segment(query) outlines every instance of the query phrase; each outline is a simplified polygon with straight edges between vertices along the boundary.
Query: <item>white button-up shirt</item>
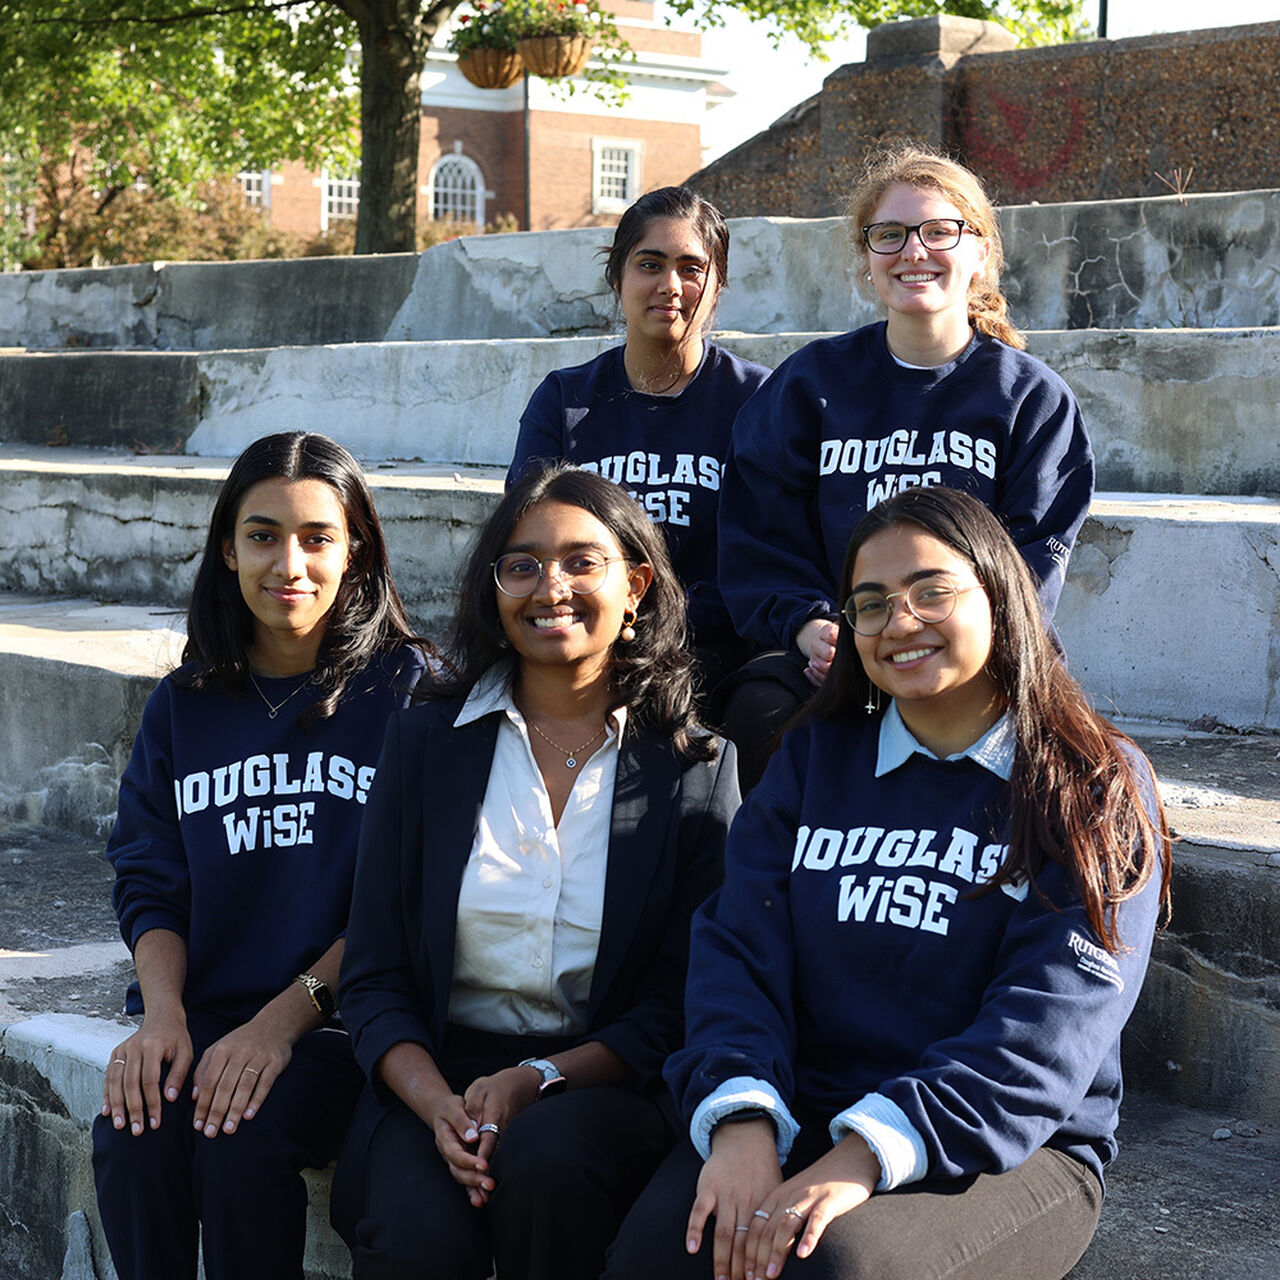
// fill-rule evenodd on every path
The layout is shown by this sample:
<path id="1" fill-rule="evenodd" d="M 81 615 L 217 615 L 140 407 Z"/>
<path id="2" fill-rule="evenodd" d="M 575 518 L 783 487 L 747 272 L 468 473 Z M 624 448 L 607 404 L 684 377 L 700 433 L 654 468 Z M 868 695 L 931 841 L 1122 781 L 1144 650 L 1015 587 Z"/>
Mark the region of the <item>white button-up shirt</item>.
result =
<path id="1" fill-rule="evenodd" d="M 610 713 L 608 734 L 597 750 L 574 771 L 573 787 L 557 827 L 544 781 L 534 757 L 525 720 L 511 698 L 511 669 L 494 669 L 476 684 L 454 723 L 460 726 L 500 709 L 503 713 L 475 840 L 461 881 L 449 1020 L 464 1026 L 513 1034 L 577 1034 L 583 1031 L 602 922 L 607 858 L 619 743 L 625 724 L 625 708 Z"/>

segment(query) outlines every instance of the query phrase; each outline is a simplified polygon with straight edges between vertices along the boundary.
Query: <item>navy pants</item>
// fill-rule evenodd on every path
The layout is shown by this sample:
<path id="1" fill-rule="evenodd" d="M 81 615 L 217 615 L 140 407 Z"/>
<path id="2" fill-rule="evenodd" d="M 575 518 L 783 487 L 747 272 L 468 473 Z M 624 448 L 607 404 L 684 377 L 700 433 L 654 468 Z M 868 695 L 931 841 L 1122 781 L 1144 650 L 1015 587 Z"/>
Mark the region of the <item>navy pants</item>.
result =
<path id="1" fill-rule="evenodd" d="M 367 1092 L 333 1184 L 332 1221 L 352 1249 L 355 1280 L 485 1280 L 495 1272 L 499 1280 L 598 1280 L 606 1250 L 629 1207 L 672 1144 L 675 1132 L 658 1100 L 625 1089 L 605 1086 L 571 1091 L 536 1102 L 518 1115 L 502 1133 L 491 1164 L 496 1188 L 485 1208 L 474 1209 L 436 1148 L 432 1131 L 400 1101 L 391 1098 L 366 1130 L 361 1120 L 375 1100 Z M 444 1074 L 461 1091 L 471 1080 L 533 1055 L 551 1054 L 571 1042 L 466 1032 L 466 1050 L 446 1055 Z"/>
<path id="2" fill-rule="evenodd" d="M 206 1280 L 302 1280 L 307 1200 L 301 1169 L 326 1167 L 338 1152 L 362 1082 L 346 1033 L 324 1028 L 307 1035 L 294 1046 L 292 1058 L 255 1117 L 238 1125 L 236 1133 L 208 1139 L 194 1130 L 190 1075 L 175 1103 L 164 1102 L 160 1127 L 134 1137 L 128 1128 L 116 1130 L 108 1117 L 98 1117 L 93 1126 L 93 1163 L 100 1215 L 119 1280 L 195 1280 L 201 1226 Z M 188 1021 L 197 1063 L 205 1049 L 235 1024 L 189 1012 Z"/>

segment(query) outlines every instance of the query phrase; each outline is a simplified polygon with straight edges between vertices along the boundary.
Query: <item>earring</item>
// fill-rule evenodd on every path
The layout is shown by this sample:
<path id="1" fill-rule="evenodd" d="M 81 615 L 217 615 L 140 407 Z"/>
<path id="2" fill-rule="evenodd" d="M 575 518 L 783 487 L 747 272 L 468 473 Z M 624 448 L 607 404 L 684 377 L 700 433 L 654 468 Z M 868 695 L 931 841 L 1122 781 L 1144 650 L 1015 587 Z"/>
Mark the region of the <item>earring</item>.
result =
<path id="1" fill-rule="evenodd" d="M 633 625 L 637 616 L 634 610 L 626 609 L 623 615 L 623 626 L 619 634 L 619 640 L 624 643 L 632 643 L 636 637 L 636 633 Z"/>
<path id="2" fill-rule="evenodd" d="M 869 686 L 866 705 L 864 709 L 868 715 L 872 714 L 880 709 L 880 697 L 881 691 L 879 687 L 873 683 L 869 682 Z"/>

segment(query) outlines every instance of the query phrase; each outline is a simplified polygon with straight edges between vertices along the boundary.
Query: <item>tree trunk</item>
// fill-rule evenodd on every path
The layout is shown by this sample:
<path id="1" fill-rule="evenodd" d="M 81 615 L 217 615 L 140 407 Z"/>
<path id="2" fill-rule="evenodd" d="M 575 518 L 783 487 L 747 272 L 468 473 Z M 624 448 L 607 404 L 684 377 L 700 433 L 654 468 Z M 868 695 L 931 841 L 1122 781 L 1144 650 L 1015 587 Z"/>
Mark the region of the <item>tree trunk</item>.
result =
<path id="1" fill-rule="evenodd" d="M 362 56 L 361 78 L 362 156 L 360 198 L 357 219 L 356 254 L 415 251 L 421 106 L 420 81 L 430 38 L 422 18 L 422 5 L 411 0 L 367 0 L 358 16 Z"/>

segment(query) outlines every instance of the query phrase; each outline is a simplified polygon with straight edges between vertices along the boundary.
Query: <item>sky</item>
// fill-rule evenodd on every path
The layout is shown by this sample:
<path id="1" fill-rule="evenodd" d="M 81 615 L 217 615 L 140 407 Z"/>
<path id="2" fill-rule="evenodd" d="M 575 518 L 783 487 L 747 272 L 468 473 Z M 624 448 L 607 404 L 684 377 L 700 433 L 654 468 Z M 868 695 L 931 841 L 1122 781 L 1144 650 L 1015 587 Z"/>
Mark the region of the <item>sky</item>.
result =
<path id="1" fill-rule="evenodd" d="M 798 41 L 788 37 L 779 49 L 774 48 L 761 25 L 736 17 L 724 29 L 706 31 L 703 40 L 704 55 L 711 64 L 733 68 L 721 81 L 736 92 L 736 98 L 712 110 L 703 129 L 705 158 L 709 162 L 769 126 L 775 119 L 820 89 L 824 77 L 845 63 L 865 59 L 865 32 L 829 46 L 830 61 L 812 61 Z M 1278 0 L 1131 0 L 1108 0 L 1108 37 L 1117 38 L 1277 20 Z M 1087 18 L 1097 27 L 1097 0 L 1085 0 Z"/>

